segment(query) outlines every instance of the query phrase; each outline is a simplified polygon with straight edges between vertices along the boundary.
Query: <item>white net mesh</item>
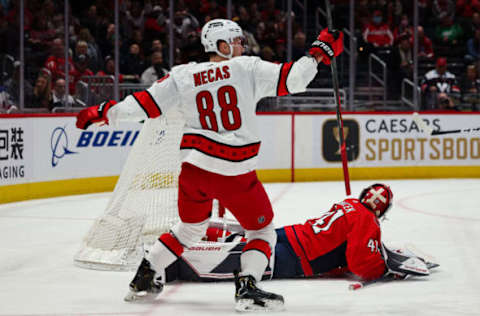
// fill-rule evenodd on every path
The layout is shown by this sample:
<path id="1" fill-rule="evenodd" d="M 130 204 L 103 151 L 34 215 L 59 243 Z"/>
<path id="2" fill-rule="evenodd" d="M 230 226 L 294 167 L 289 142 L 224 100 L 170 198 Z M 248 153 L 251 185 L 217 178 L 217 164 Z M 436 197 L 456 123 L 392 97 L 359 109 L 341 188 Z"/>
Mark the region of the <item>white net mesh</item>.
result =
<path id="1" fill-rule="evenodd" d="M 97 219 L 84 239 L 81 248 L 74 257 L 74 261 L 78 266 L 95 269 L 106 270 L 130 270 L 136 268 L 143 255 L 144 244 L 151 244 L 161 234 L 167 231 L 178 221 L 177 198 L 178 177 L 180 170 L 179 146 L 181 138 L 184 121 L 180 113 L 176 111 L 170 111 L 165 115 L 153 120 L 146 121 L 129 155 L 104 214 Z"/>

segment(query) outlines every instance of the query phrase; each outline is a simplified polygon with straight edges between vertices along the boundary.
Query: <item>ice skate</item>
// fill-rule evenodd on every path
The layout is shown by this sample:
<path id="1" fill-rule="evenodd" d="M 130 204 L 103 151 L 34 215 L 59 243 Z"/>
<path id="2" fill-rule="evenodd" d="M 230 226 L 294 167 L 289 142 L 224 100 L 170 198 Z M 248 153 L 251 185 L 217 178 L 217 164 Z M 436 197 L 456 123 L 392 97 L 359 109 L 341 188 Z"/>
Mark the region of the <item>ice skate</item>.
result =
<path id="1" fill-rule="evenodd" d="M 284 301 L 283 296 L 261 290 L 256 285 L 256 280 L 251 276 L 239 276 L 237 272 L 235 272 L 235 284 L 236 288 L 235 297 L 236 304 L 235 309 L 240 312 L 257 311 L 279 311 L 284 309 Z"/>
<path id="2" fill-rule="evenodd" d="M 151 267 L 150 262 L 144 258 L 141 263 L 137 271 L 135 276 L 129 285 L 129 293 L 125 296 L 124 300 L 128 302 L 143 301 L 149 301 L 154 299 L 161 293 L 163 289 L 163 285 L 161 282 L 161 276 L 156 273 Z"/>

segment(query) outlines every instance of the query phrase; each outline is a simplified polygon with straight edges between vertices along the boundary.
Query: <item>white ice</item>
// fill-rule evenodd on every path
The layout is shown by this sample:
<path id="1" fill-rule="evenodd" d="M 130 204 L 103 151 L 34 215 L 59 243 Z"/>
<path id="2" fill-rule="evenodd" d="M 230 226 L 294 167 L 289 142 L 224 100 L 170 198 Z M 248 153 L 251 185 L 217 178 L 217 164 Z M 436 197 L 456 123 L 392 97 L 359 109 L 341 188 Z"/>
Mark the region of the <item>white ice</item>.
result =
<path id="1" fill-rule="evenodd" d="M 31 201 L 0 205 L 0 316 L 39 316 L 56 315 L 60 316 L 161 315 L 237 315 L 233 308 L 233 283 L 179 283 L 168 286 L 157 302 L 150 304 L 133 304 L 122 301 L 133 272 L 108 272 L 80 269 L 73 265 L 72 258 L 94 219 L 103 212 L 110 194 L 95 194 Z M 452 180 L 405 180 L 387 181 L 394 192 L 394 205 L 387 220 L 382 225 L 385 244 L 400 246 L 410 243 L 436 259 L 441 266 L 428 277 L 375 285 L 356 291 L 347 290 L 351 281 L 341 279 L 277 280 L 262 283 L 263 288 L 282 294 L 286 301 L 286 309 L 282 315 L 480 315 L 480 181 L 474 179 Z M 274 205 L 276 226 L 301 222 L 329 208 L 332 203 L 344 198 L 343 182 L 316 182 L 312 183 L 290 183 L 267 184 L 266 188 Z M 357 195 L 370 181 L 354 181 L 352 185 L 353 194 Z"/>

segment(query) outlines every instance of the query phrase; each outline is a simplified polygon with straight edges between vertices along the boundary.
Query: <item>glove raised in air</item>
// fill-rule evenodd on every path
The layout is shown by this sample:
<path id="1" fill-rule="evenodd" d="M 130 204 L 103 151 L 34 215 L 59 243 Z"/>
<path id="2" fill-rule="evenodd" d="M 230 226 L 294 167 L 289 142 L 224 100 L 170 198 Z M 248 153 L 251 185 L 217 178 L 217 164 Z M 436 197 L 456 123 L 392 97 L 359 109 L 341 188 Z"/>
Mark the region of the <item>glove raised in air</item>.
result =
<path id="1" fill-rule="evenodd" d="M 111 100 L 102 103 L 99 105 L 89 107 L 80 111 L 77 115 L 77 119 L 76 124 L 77 128 L 82 129 L 87 129 L 91 124 L 95 123 L 108 124 L 108 120 L 107 115 L 108 110 L 118 102 Z"/>
<path id="2" fill-rule="evenodd" d="M 321 56 L 323 57 L 322 62 L 327 65 L 330 65 L 332 58 L 337 56 L 343 52 L 343 32 L 335 30 L 330 32 L 327 27 L 320 32 L 320 33 L 316 40 L 312 44 L 309 50 L 309 54 L 314 57 L 317 58 Z"/>

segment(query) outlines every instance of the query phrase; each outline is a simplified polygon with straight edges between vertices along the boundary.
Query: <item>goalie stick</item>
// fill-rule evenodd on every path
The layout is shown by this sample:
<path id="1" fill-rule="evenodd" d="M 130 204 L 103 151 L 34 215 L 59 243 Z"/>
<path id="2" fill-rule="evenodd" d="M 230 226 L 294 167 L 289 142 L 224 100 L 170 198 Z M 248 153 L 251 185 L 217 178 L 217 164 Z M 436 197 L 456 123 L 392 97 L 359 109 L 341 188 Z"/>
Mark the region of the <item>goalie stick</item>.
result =
<path id="1" fill-rule="evenodd" d="M 480 127 L 451 130 L 447 130 L 443 131 L 439 130 L 433 130 L 433 128 L 427 125 L 416 111 L 413 114 L 413 118 L 415 122 L 426 134 L 431 136 L 440 135 L 459 133 L 479 132 L 480 131 Z"/>
<path id="2" fill-rule="evenodd" d="M 343 124 L 343 120 L 341 114 L 341 105 L 339 91 L 339 84 L 338 77 L 336 59 L 334 55 L 331 59 L 331 69 L 333 85 L 335 102 L 336 102 L 336 111 L 337 123 L 339 131 L 339 141 L 342 163 L 344 179 L 346 194 L 347 196 L 351 195 L 350 182 L 349 177 L 348 162 L 346 152 L 346 144 L 344 134 Z M 333 24 L 331 11 L 330 4 L 329 0 L 325 0 L 326 11 L 327 15 L 327 26 L 329 31 L 333 31 Z"/>

